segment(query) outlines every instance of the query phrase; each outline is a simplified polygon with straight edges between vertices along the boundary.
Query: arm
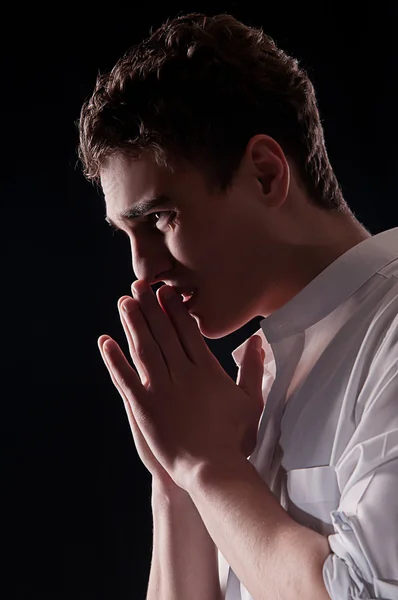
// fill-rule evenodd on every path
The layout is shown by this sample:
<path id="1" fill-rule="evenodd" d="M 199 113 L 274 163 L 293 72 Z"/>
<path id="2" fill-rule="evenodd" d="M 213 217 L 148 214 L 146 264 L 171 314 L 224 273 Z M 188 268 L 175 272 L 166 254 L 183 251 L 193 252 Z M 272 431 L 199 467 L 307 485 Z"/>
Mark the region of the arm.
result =
<path id="1" fill-rule="evenodd" d="M 260 477 L 250 462 L 243 458 L 231 462 L 227 467 L 221 468 L 206 464 L 192 476 L 189 492 L 209 533 L 222 554 L 237 576 L 255 600 L 274 600 L 278 598 L 289 600 L 301 598 L 308 600 L 331 600 L 323 582 L 322 569 L 326 559 L 331 552 L 326 538 L 315 531 L 299 524 L 285 511 Z"/>
<path id="2" fill-rule="evenodd" d="M 218 575 L 217 550 L 202 521 L 201 517 L 187 492 L 178 488 L 178 492 L 166 493 L 164 488 L 153 480 L 152 493 L 152 505 L 154 529 L 152 562 L 146 600 L 220 600 L 221 594 Z"/>

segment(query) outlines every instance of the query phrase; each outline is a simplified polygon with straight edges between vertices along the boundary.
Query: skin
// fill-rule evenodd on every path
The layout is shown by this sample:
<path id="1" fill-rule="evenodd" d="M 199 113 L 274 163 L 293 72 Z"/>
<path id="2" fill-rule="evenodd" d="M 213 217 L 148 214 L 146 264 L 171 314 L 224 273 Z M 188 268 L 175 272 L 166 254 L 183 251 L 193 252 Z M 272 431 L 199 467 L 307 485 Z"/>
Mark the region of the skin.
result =
<path id="1" fill-rule="evenodd" d="M 284 305 L 339 256 L 371 235 L 352 215 L 333 214 L 312 204 L 301 183 L 293 163 L 275 140 L 265 135 L 255 135 L 249 142 L 231 187 L 224 193 L 209 190 L 202 173 L 187 162 L 180 161 L 172 172 L 155 164 L 150 158 L 145 156 L 137 160 L 128 160 L 118 155 L 111 157 L 101 172 L 101 183 L 105 198 L 107 216 L 127 234 L 131 245 L 132 265 L 136 277 L 152 285 L 161 282 L 172 285 L 197 287 L 199 292 L 192 314 L 202 334 L 209 339 L 221 338 L 235 331 L 257 316 L 266 317 Z M 120 212 L 158 194 L 168 194 L 174 203 L 153 211 L 149 222 L 146 216 L 123 224 L 116 218 Z M 168 223 L 168 216 L 174 217 L 174 222 Z"/>
<path id="2" fill-rule="evenodd" d="M 279 145 L 269 136 L 259 135 L 250 139 L 233 183 L 225 194 L 210 192 L 200 171 L 181 161 L 172 172 L 156 165 L 147 156 L 132 162 L 115 155 L 102 170 L 101 177 L 108 217 L 122 228 L 130 240 L 134 272 L 138 280 L 132 287 L 134 298 L 122 297 L 118 304 L 137 375 L 110 336 L 101 336 L 97 342 L 112 380 L 123 398 L 139 456 L 152 474 L 155 485 L 175 499 L 182 489 L 192 500 L 209 535 L 253 597 L 262 598 L 267 580 L 267 597 L 328 599 L 321 571 L 330 550 L 327 538 L 295 522 L 279 503 L 247 459 L 255 444 L 264 401 L 261 388 L 264 355 L 257 354 L 252 340 L 246 350 L 236 384 L 225 373 L 202 339 L 224 337 L 259 315 L 265 317 L 284 305 L 334 260 L 371 235 L 352 215 L 334 215 L 311 204 L 292 165 Z M 155 226 L 144 218 L 121 224 L 116 215 L 145 199 L 165 193 L 173 199 L 173 205 L 152 211 L 175 211 L 174 223 L 162 217 Z M 167 285 L 152 293 L 143 293 L 145 287 L 160 282 L 170 285 L 198 287 L 199 293 L 191 318 L 177 295 L 172 301 L 166 299 Z M 199 555 L 208 562 L 202 572 L 214 575 L 214 546 L 205 540 Z M 179 565 L 173 563 L 174 576 Z"/>

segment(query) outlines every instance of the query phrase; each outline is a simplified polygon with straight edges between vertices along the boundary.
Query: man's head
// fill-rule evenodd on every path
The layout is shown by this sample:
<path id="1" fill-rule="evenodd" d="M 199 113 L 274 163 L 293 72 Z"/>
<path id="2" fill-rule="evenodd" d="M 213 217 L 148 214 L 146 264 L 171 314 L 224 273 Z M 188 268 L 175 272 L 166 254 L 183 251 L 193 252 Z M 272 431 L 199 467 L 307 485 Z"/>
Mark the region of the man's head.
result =
<path id="1" fill-rule="evenodd" d="M 210 339 L 225 336 L 259 315 L 266 316 L 285 303 L 349 246 L 353 233 L 359 242 L 363 232 L 347 205 L 328 159 L 313 86 L 297 61 L 284 53 L 261 30 L 246 26 L 227 14 L 211 17 L 193 14 L 169 21 L 120 59 L 110 74 L 99 76 L 93 96 L 83 105 L 80 121 L 80 154 L 86 177 L 100 183 L 104 192 L 108 217 L 126 232 L 130 240 L 135 275 L 151 284 L 161 281 L 181 287 L 192 287 L 198 290 L 193 312 L 203 334 Z M 140 218 L 120 221 L 120 213 L 158 195 L 169 195 L 170 203 Z"/>

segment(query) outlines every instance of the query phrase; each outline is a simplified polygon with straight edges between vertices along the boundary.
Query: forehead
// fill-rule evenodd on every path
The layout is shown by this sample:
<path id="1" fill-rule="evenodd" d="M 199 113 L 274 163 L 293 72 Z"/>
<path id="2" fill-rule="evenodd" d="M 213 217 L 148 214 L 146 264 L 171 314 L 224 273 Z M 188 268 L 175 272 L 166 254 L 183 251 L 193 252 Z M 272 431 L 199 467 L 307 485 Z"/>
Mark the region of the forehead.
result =
<path id="1" fill-rule="evenodd" d="M 147 157 L 138 160 L 128 159 L 121 156 L 112 156 L 107 162 L 100 174 L 101 185 L 106 203 L 112 211 L 120 211 L 128 207 L 132 204 L 154 194 L 159 187 L 164 187 L 169 181 L 171 172 L 157 165 Z"/>

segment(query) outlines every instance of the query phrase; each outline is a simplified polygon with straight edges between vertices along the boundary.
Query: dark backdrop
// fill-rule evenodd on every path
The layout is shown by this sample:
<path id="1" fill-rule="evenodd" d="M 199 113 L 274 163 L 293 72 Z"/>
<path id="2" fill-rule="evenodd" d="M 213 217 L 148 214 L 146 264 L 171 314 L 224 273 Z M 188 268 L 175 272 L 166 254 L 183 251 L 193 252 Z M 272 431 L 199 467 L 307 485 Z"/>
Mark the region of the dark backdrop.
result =
<path id="1" fill-rule="evenodd" d="M 191 12 L 228 12 L 250 25 L 261 25 L 283 48 L 298 57 L 308 69 L 317 91 L 329 154 L 347 200 L 360 221 L 374 234 L 398 226 L 396 165 L 397 161 L 397 16 L 396 3 L 381 0 L 377 3 L 323 2 L 275 2 L 171 3 L 159 10 L 152 4 L 129 3 L 128 9 L 114 3 L 22 9 L 19 5 L 2 9 L 1 90 L 1 206 L 4 283 L 3 287 L 2 409 L 2 537 L 4 581 L 7 599 L 144 600 L 150 567 L 152 536 L 149 474 L 138 458 L 122 401 L 111 382 L 97 348 L 97 338 L 104 332 L 117 339 L 127 354 L 127 347 L 115 304 L 121 295 L 128 294 L 134 277 L 127 239 L 113 235 L 104 221 L 103 202 L 76 165 L 77 132 L 74 124 L 83 101 L 92 91 L 98 70 L 110 69 L 121 54 L 169 16 Z M 230 352 L 260 326 L 257 318 L 238 331 L 222 340 L 206 340 L 229 374 L 237 375 Z"/>

